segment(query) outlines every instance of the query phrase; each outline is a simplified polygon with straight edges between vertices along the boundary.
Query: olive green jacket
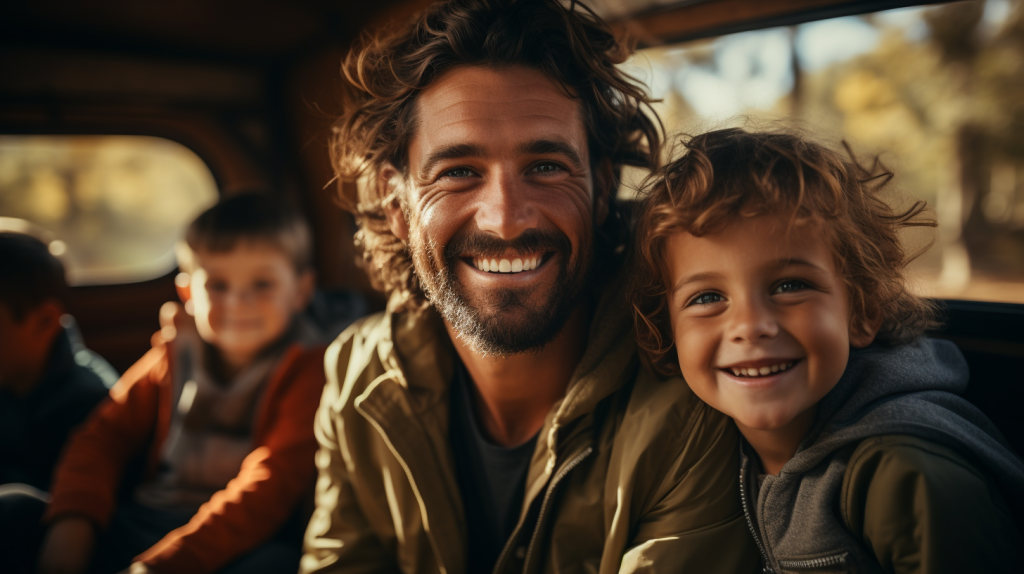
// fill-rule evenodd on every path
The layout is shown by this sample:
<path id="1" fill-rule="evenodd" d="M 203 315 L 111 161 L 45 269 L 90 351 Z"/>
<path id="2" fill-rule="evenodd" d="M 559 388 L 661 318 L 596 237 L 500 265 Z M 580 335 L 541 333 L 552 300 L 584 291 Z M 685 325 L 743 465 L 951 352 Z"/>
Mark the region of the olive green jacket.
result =
<path id="1" fill-rule="evenodd" d="M 979 410 L 958 395 L 966 390 L 969 370 L 960 352 L 952 342 L 922 338 L 912 344 L 889 348 L 878 345 L 851 352 L 845 375 L 817 405 L 816 420 L 794 456 L 777 475 L 766 475 L 758 488 L 750 480 L 757 469 L 748 444 L 742 449 L 740 473 L 745 506 L 767 566 L 764 572 L 801 574 L 820 572 L 935 574 L 970 572 L 1020 572 L 1024 563 L 1024 543 L 1013 520 L 1024 512 L 1024 465 L 994 426 Z"/>
<path id="2" fill-rule="evenodd" d="M 748 573 L 757 569 L 758 555 L 742 514 L 736 470 L 739 463 L 737 433 L 732 422 L 700 401 L 681 379 L 659 380 L 639 365 L 628 317 L 619 295 L 597 307 L 586 350 L 562 399 L 552 407 L 541 432 L 529 469 L 520 521 L 499 559 L 495 572 L 595 573 L 638 572 Z M 453 376 L 454 349 L 437 313 L 428 310 L 415 318 L 409 314 L 376 314 L 348 328 L 328 350 L 326 361 L 328 380 L 314 427 L 319 441 L 316 509 L 307 531 L 301 572 L 385 572 L 462 574 L 466 569 L 466 527 L 448 439 L 449 409 L 448 388 Z"/>

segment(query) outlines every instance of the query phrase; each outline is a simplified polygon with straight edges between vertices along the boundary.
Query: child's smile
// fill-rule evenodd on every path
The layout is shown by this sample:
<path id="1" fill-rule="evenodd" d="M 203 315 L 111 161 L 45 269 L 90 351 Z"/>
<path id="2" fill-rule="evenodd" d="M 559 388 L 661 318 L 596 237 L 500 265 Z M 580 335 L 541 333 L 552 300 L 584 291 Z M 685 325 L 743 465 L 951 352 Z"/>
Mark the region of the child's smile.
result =
<path id="1" fill-rule="evenodd" d="M 739 219 L 716 232 L 699 238 L 683 231 L 667 239 L 666 261 L 670 274 L 669 301 L 673 332 L 682 374 L 695 393 L 711 406 L 734 418 L 741 430 L 788 433 L 813 422 L 813 406 L 837 383 L 846 366 L 851 345 L 862 346 L 871 342 L 852 328 L 848 290 L 837 270 L 831 248 L 818 223 L 794 223 L 788 213 Z"/>

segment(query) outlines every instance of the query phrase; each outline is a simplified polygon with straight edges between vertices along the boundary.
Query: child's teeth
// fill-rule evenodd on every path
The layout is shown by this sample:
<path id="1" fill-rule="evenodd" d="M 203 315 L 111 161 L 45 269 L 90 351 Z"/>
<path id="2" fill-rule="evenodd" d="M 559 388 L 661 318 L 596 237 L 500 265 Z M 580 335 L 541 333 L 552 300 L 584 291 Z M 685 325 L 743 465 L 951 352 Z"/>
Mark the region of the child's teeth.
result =
<path id="1" fill-rule="evenodd" d="M 771 372 L 778 372 L 780 369 L 781 365 L 773 365 L 769 368 L 771 368 Z"/>
<path id="2" fill-rule="evenodd" d="M 735 376 L 741 376 L 741 373 L 739 369 L 732 368 L 734 369 L 731 369 Z"/>
<path id="3" fill-rule="evenodd" d="M 763 376 L 767 375 L 771 373 L 771 367 L 761 367 L 759 370 L 759 374 Z"/>

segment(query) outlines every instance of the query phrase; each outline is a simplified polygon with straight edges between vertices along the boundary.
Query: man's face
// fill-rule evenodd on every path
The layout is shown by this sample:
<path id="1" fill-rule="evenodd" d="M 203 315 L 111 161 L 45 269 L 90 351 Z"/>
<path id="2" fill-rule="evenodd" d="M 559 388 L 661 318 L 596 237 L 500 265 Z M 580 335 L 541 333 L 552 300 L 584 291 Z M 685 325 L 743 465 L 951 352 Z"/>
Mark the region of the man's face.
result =
<path id="1" fill-rule="evenodd" d="M 545 74 L 531 69 L 468 67 L 447 72 L 418 97 L 416 133 L 410 142 L 408 172 L 399 191 L 404 210 L 392 207 L 388 217 L 399 236 L 406 235 L 417 275 L 430 300 L 458 335 L 478 352 L 505 356 L 538 348 L 555 337 L 578 302 L 591 262 L 595 207 L 594 180 L 591 173 L 586 134 L 579 104 Z"/>

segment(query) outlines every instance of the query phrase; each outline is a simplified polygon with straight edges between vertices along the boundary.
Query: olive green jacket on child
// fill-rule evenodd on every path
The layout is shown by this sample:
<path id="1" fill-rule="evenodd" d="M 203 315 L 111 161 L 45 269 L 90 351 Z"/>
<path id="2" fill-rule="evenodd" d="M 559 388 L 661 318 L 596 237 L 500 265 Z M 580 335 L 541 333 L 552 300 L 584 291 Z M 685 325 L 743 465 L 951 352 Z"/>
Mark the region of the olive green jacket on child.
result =
<path id="1" fill-rule="evenodd" d="M 616 291 L 599 304 L 590 330 L 588 346 L 563 399 L 553 406 L 540 433 L 528 473 L 519 523 L 499 559 L 495 573 L 541 573 L 691 572 L 704 574 L 750 572 L 757 568 L 757 551 L 743 518 L 737 478 L 738 434 L 730 420 L 702 403 L 681 379 L 659 380 L 640 366 L 622 295 Z M 466 568 L 466 527 L 448 439 L 449 411 L 448 389 L 454 374 L 454 349 L 439 317 L 431 309 L 416 317 L 406 314 L 377 314 L 345 331 L 326 353 L 328 381 L 315 425 L 319 442 L 317 508 L 308 529 L 301 572 L 385 572 L 465 574 Z"/>
<path id="2" fill-rule="evenodd" d="M 967 366 L 959 350 L 949 341 L 920 339 L 914 344 L 889 349 L 877 346 L 852 352 L 847 370 L 835 388 L 819 402 L 816 422 L 795 455 L 776 476 L 757 477 L 759 467 L 748 444 L 743 447 L 741 469 L 745 508 L 767 564 L 764 572 L 808 574 L 826 572 L 925 574 L 1024 571 L 1024 543 L 1013 517 L 1024 516 L 1024 466 L 988 419 L 960 395 L 968 384 Z"/>

